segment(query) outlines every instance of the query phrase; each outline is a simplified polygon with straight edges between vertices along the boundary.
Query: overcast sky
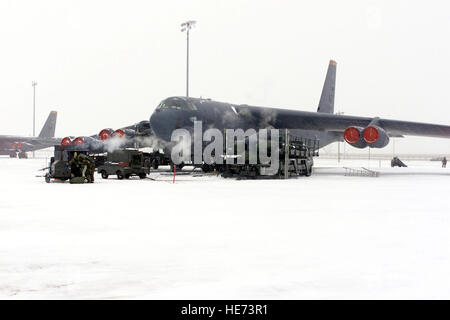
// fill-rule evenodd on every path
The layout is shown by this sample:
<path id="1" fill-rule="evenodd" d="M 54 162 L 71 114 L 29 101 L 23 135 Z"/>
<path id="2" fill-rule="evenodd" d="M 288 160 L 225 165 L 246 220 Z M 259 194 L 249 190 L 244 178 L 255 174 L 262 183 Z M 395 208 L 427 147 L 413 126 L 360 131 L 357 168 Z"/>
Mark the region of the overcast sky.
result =
<path id="1" fill-rule="evenodd" d="M 0 134 L 15 134 L 30 135 L 32 131 L 32 80 L 37 81 L 37 132 L 41 128 L 50 110 L 58 110 L 57 136 L 94 134 L 106 127 L 116 128 L 149 118 L 157 104 L 166 97 L 185 94 L 186 34 L 180 32 L 180 24 L 188 19 L 197 20 L 197 25 L 191 32 L 191 69 L 190 94 L 228 102 L 316 111 L 329 59 L 335 59 L 338 63 L 335 109 L 349 114 L 445 124 L 450 126 L 450 5 L 448 1 L 251 1 L 235 0 L 129 1 L 0 0 Z M 450 152 L 450 139 L 407 138 L 395 143 L 399 151 L 411 151 L 416 147 L 427 152 Z"/>

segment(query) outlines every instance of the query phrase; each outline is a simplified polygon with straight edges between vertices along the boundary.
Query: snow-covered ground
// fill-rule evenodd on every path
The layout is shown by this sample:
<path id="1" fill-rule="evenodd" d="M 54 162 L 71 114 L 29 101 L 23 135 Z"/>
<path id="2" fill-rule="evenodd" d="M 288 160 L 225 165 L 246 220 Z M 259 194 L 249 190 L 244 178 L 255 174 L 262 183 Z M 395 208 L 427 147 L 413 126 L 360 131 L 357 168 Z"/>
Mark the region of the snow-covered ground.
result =
<path id="1" fill-rule="evenodd" d="M 369 166 L 368 161 L 348 161 L 337 164 L 335 160 L 317 160 L 313 177 L 284 180 L 256 180 L 240 181 L 210 176 L 181 175 L 173 185 L 171 175 L 154 173 L 152 179 L 119 181 L 114 178 L 103 180 L 97 175 L 95 184 L 73 185 L 66 183 L 45 183 L 38 169 L 46 166 L 45 159 L 0 159 L 0 298 L 13 299 L 64 298 L 112 299 L 119 298 L 215 299 L 382 298 L 450 298 L 450 206 L 449 197 L 450 168 L 442 169 L 439 162 L 408 162 L 409 168 L 389 168 L 387 162 L 372 161 L 370 168 L 382 172 L 379 178 L 344 176 L 342 166 Z"/>

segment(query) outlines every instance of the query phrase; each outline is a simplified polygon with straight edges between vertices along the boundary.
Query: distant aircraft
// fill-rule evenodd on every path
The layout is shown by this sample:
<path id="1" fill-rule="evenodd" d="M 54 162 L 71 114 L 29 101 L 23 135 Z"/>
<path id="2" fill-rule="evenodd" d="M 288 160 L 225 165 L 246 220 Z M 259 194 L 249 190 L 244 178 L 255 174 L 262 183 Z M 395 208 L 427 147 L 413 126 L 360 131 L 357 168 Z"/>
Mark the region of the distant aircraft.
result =
<path id="1" fill-rule="evenodd" d="M 229 103 L 218 102 L 206 99 L 179 97 L 170 97 L 161 102 L 151 116 L 150 121 L 151 128 L 156 137 L 167 142 L 171 140 L 171 134 L 175 129 L 182 128 L 192 132 L 195 121 L 202 121 L 203 130 L 210 128 L 216 128 L 222 131 L 226 129 L 241 129 L 246 130 L 252 128 L 256 130 L 265 128 L 290 129 L 291 134 L 304 138 L 319 140 L 319 146 L 323 147 L 331 143 L 344 140 L 355 148 L 382 148 L 387 146 L 391 137 L 402 137 L 406 135 L 450 138 L 450 126 L 375 118 L 334 114 L 334 107 L 336 72 L 336 62 L 331 59 L 328 69 L 317 112 L 310 112 L 275 108 L 259 107 Z"/>
<path id="2" fill-rule="evenodd" d="M 60 139 L 54 138 L 57 116 L 57 111 L 51 111 L 38 137 L 13 136 L 9 135 L 0 135 L 0 155 L 8 155 L 13 158 L 17 157 L 17 155 L 21 158 L 27 158 L 27 152 L 33 151 L 50 147 L 58 143 L 59 145 Z"/>

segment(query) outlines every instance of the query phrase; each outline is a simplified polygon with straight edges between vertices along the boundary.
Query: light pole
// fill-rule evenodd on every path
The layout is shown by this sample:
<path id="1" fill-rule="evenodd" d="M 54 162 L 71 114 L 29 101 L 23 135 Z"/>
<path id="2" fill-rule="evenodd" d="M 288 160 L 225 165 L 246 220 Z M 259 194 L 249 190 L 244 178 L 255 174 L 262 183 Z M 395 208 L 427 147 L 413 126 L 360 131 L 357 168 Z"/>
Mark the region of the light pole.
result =
<path id="1" fill-rule="evenodd" d="M 35 137 L 35 90 L 37 83 L 36 81 L 32 81 L 33 93 L 33 137 Z M 33 150 L 33 158 L 35 157 L 35 153 Z"/>
<path id="2" fill-rule="evenodd" d="M 33 93 L 33 138 L 35 135 L 35 88 L 37 84 L 37 82 L 36 81 L 32 81 Z"/>
<path id="3" fill-rule="evenodd" d="M 187 31 L 187 56 L 186 75 L 186 97 L 189 97 L 189 32 L 192 27 L 195 26 L 196 22 L 197 21 L 190 20 L 181 24 L 181 32 Z"/>

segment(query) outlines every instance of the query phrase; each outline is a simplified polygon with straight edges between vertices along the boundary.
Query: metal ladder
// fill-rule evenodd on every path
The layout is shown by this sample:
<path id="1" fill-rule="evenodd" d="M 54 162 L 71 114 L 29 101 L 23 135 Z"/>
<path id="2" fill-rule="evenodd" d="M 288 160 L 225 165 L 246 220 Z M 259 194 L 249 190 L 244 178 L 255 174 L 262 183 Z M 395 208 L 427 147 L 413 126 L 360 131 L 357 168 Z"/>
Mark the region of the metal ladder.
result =
<path id="1" fill-rule="evenodd" d="M 379 177 L 380 173 L 381 172 L 371 170 L 363 167 L 361 167 L 361 169 L 354 168 L 344 167 L 345 171 L 345 176 L 358 176 L 375 177 Z"/>

